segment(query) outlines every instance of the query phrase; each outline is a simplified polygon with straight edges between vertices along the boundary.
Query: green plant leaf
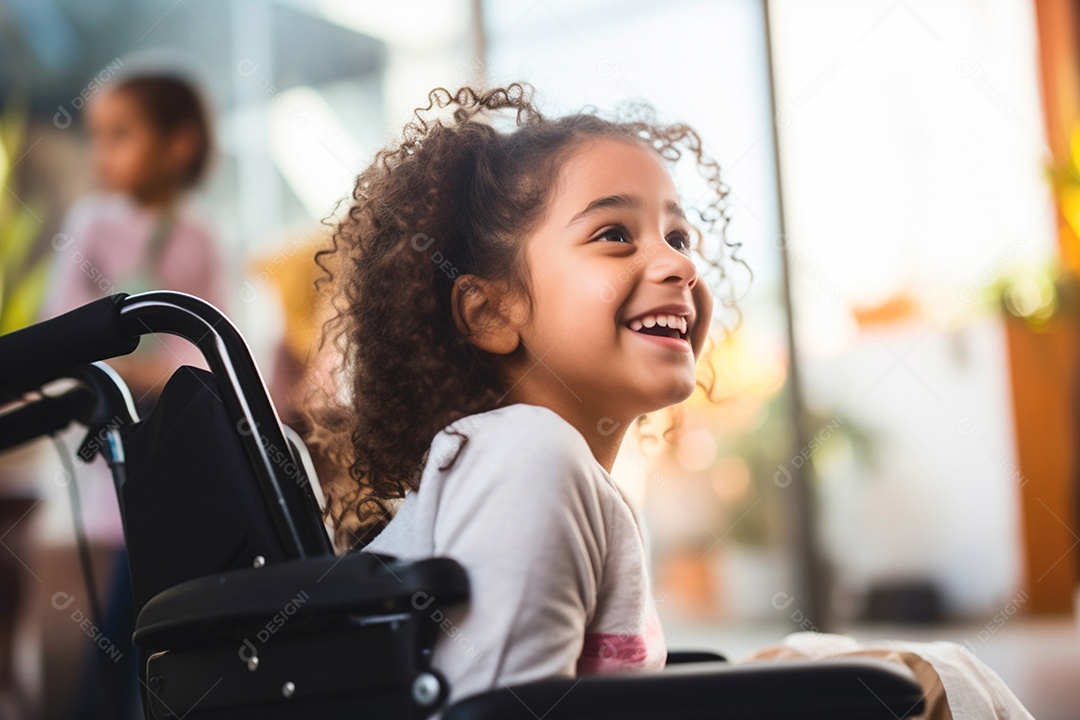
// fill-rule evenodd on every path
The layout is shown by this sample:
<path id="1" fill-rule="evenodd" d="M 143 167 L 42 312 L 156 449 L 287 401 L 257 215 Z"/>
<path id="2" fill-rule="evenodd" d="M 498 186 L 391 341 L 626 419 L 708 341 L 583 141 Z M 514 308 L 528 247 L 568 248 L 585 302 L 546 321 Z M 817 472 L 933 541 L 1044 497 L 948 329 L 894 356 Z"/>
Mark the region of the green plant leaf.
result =
<path id="1" fill-rule="evenodd" d="M 50 264 L 47 258 L 42 258 L 15 284 L 6 300 L 0 307 L 0 334 L 8 333 L 32 324 L 37 321 L 44 298 L 49 275 Z"/>

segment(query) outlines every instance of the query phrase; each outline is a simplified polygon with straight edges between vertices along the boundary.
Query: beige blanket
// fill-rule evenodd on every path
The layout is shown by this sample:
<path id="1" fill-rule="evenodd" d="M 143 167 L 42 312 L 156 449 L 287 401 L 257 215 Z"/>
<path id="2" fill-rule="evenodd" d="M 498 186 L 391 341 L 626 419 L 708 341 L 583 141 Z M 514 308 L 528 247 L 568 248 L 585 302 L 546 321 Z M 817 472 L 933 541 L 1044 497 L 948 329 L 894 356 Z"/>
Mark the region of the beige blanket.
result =
<path id="1" fill-rule="evenodd" d="M 814 632 L 797 632 L 788 635 L 779 643 L 767 646 L 746 657 L 739 659 L 739 663 L 769 659 L 835 659 L 849 657 L 876 657 L 904 664 L 912 670 L 925 691 L 926 712 L 918 717 L 924 720 L 1035 720 L 995 672 L 961 644 L 946 641 L 918 642 L 883 640 L 863 644 L 845 635 Z"/>

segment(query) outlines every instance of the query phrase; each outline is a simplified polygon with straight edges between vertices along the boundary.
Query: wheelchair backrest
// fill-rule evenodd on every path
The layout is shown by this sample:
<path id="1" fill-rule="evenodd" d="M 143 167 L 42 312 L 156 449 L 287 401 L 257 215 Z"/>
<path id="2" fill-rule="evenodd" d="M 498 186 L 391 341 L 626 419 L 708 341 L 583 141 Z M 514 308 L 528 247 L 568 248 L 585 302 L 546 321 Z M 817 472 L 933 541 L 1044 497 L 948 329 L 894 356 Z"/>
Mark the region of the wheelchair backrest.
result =
<path id="1" fill-rule="evenodd" d="M 252 432 L 231 421 L 220 399 L 220 390 L 212 373 L 184 365 L 171 376 L 149 417 L 121 429 L 126 455 L 126 478 L 121 489 L 125 538 L 130 559 L 133 591 L 137 611 L 155 594 L 184 581 L 232 569 L 285 560 L 289 557 L 268 517 L 257 481 L 241 443 L 241 432 Z"/>

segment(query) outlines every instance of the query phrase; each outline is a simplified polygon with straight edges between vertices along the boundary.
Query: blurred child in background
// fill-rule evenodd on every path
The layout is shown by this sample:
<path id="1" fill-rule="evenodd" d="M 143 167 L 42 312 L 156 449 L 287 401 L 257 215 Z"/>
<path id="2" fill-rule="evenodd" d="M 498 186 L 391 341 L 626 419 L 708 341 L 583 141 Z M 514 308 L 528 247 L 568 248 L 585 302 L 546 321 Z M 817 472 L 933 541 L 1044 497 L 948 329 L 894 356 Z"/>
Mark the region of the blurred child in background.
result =
<path id="1" fill-rule="evenodd" d="M 49 295 L 42 314 L 46 319 L 109 294 L 168 289 L 197 295 L 224 310 L 224 272 L 212 229 L 190 208 L 189 195 L 206 173 L 213 139 L 205 103 L 194 84 L 173 75 L 145 73 L 118 78 L 88 100 L 86 115 L 94 168 L 101 191 L 81 200 L 68 213 L 61 233 L 52 240 L 57 252 Z M 110 546 L 116 561 L 104 631 L 110 638 L 130 637 L 134 620 L 123 535 L 114 489 L 100 462 L 94 470 L 83 473 L 82 511 L 90 540 Z M 145 336 L 134 354 L 109 361 L 131 389 L 140 417 L 146 417 L 172 372 L 182 364 L 206 367 L 197 349 L 182 338 L 170 336 Z M 136 717 L 138 692 L 134 653 L 128 653 L 132 664 L 100 662 L 110 679 L 107 687 L 93 681 L 92 666 L 84 670 L 84 680 L 73 707 L 80 716 Z M 90 648 L 90 663 L 101 661 Z"/>
<path id="2" fill-rule="evenodd" d="M 91 98 L 87 105 L 87 119 L 96 174 L 103 192 L 83 199 L 69 213 L 62 232 L 53 242 L 59 253 L 50 302 L 46 303 L 43 315 L 47 318 L 114 292 L 134 293 L 154 289 L 174 289 L 200 296 L 222 309 L 224 293 L 222 268 L 212 230 L 187 204 L 187 193 L 199 183 L 208 165 L 212 139 L 205 105 L 195 87 L 184 79 L 159 74 L 123 78 Z M 198 364 L 198 352 L 179 337 L 145 338 L 135 354 L 111 361 L 130 387 L 141 410 L 147 410 L 172 371 L 181 364 Z"/>

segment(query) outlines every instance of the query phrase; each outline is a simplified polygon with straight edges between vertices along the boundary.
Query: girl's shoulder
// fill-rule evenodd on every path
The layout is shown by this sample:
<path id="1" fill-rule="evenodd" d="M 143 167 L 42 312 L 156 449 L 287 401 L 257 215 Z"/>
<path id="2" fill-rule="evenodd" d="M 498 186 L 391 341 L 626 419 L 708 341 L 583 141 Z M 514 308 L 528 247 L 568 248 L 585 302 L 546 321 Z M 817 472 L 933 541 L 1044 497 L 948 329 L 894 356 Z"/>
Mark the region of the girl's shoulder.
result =
<path id="1" fill-rule="evenodd" d="M 545 406 L 523 403 L 515 403 L 491 410 L 462 417 L 448 425 L 439 434 L 449 434 L 452 429 L 464 433 L 474 431 L 487 437 L 496 436 L 514 436 L 543 434 L 535 439 L 557 438 L 575 445 L 578 440 L 587 447 L 584 438 L 576 428 L 555 411 Z"/>
<path id="2" fill-rule="evenodd" d="M 172 229 L 169 242 L 183 246 L 201 245 L 203 251 L 216 251 L 216 234 L 211 216 L 201 201 L 194 197 L 186 196 L 178 201 L 174 209 L 172 219 Z"/>
<path id="3" fill-rule="evenodd" d="M 176 205 L 176 214 L 175 218 L 177 223 L 201 229 L 208 229 L 213 226 L 212 214 L 204 199 L 194 195 L 186 195 L 179 200 Z"/>
<path id="4" fill-rule="evenodd" d="M 417 491 L 409 491 L 392 521 L 368 547 L 380 551 L 407 556 L 423 556 L 444 550 L 446 543 L 481 528 L 489 542 L 507 549 L 542 536 L 553 542 L 552 535 L 560 527 L 566 528 L 567 537 L 593 537 L 598 551 L 607 547 L 609 533 L 634 533 L 632 513 L 614 480 L 595 459 L 583 435 L 557 412 L 545 407 L 520 403 L 466 416 L 448 425 L 433 438 Z"/>
<path id="5" fill-rule="evenodd" d="M 138 216 L 138 208 L 130 199 L 122 195 L 113 193 L 94 192 L 83 196 L 74 201 L 66 213 L 65 224 L 69 231 L 77 232 L 99 221 L 113 221 L 124 222 Z"/>
<path id="6" fill-rule="evenodd" d="M 438 461 L 438 466 L 446 466 L 452 457 L 472 467 L 490 467 L 497 470 L 513 468 L 526 475 L 532 470 L 543 470 L 549 475 L 553 469 L 580 471 L 571 473 L 574 477 L 604 473 L 580 431 L 551 408 L 525 403 L 516 403 L 460 418 L 439 432 L 432 444 L 429 458 Z"/>

